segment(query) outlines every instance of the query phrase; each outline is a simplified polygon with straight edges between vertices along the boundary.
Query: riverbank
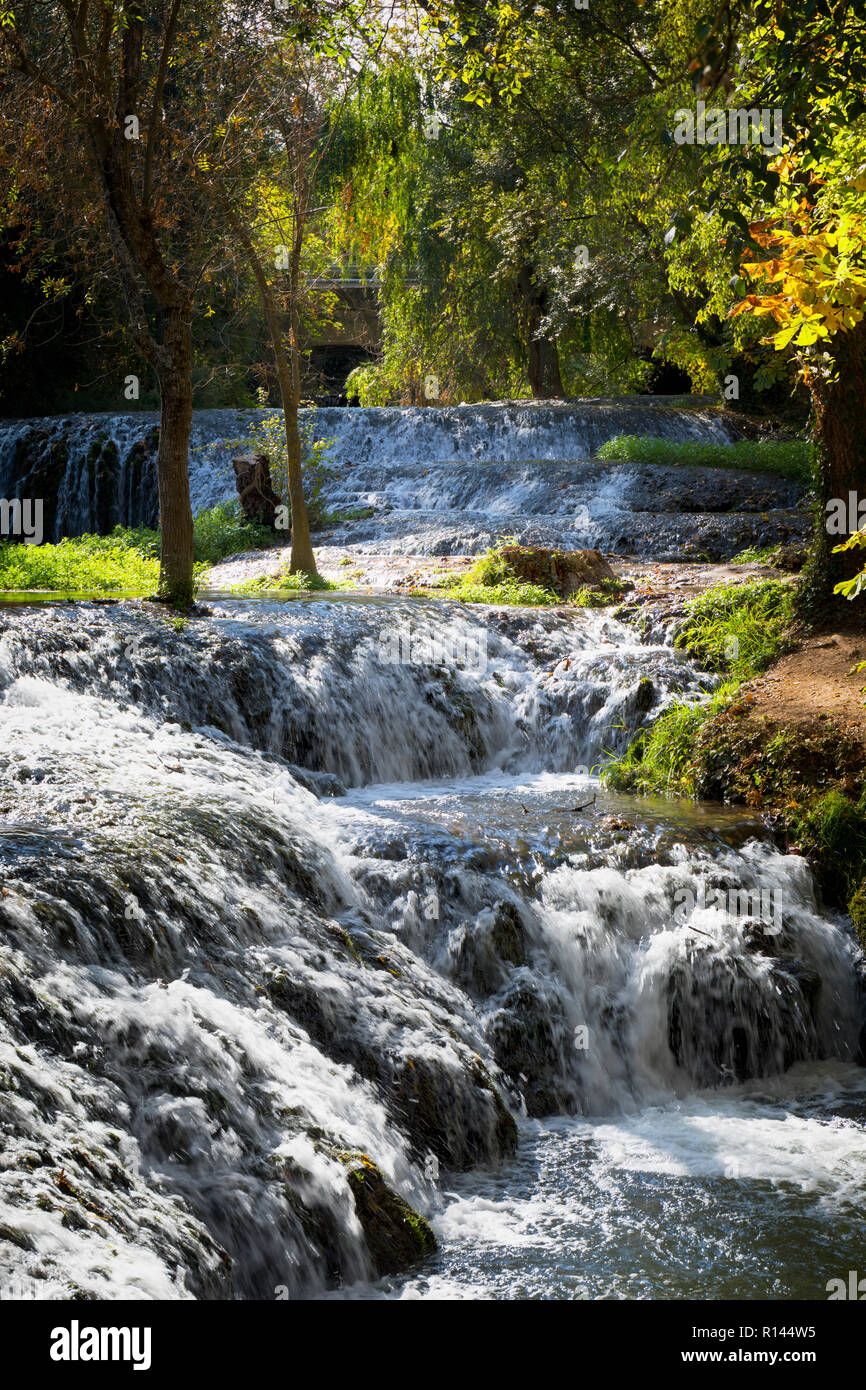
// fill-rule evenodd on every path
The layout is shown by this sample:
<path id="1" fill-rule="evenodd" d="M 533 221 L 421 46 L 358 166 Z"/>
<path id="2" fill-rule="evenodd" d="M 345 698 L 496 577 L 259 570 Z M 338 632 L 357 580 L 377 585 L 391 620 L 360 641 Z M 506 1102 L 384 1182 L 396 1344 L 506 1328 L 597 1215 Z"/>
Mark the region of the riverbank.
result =
<path id="1" fill-rule="evenodd" d="M 862 908 L 866 870 L 866 713 L 863 688 L 866 679 L 858 666 L 866 660 L 866 618 L 840 599 L 832 616 L 811 628 L 791 618 L 767 652 L 745 653 L 745 667 L 730 681 L 732 662 L 718 643 L 708 663 L 725 683 L 712 698 L 668 709 L 652 729 L 640 731 L 623 759 L 605 773 L 615 786 L 652 792 L 685 792 L 697 798 L 745 806 L 759 812 L 787 851 L 808 857 L 828 905 L 851 912 L 861 942 L 866 946 L 866 914 Z M 672 632 L 691 654 L 702 647 L 700 608 L 693 605 L 700 592 L 713 596 L 713 589 L 694 585 L 681 597 L 676 586 L 636 592 L 618 612 L 644 629 Z M 795 584 L 794 578 L 763 566 L 749 566 L 745 580 Z"/>

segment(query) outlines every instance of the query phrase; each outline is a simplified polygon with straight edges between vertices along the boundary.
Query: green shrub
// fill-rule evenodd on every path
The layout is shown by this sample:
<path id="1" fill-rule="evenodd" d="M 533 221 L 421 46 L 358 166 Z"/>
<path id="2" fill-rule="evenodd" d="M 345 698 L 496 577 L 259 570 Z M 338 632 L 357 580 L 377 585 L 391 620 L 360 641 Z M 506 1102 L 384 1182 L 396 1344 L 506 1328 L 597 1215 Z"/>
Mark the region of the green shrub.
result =
<path id="1" fill-rule="evenodd" d="M 226 499 L 198 513 L 193 522 L 195 559 L 207 565 L 215 565 L 230 555 L 254 549 L 265 549 L 288 540 L 288 531 L 274 533 L 267 527 L 248 520 L 243 516 L 238 499 Z"/>
<path id="2" fill-rule="evenodd" d="M 745 583 L 716 586 L 687 604 L 687 619 L 677 638 L 677 645 L 685 647 L 691 656 L 709 670 L 727 673 L 737 681 L 743 681 L 765 669 L 786 648 L 788 631 L 793 620 L 793 587 L 781 581 L 756 579 Z"/>
<path id="3" fill-rule="evenodd" d="M 145 594 L 156 589 L 159 573 L 159 538 L 156 532 L 118 528 L 109 536 L 86 535 L 37 546 L 7 542 L 0 543 L 0 591 L 42 590 L 66 594 Z"/>
<path id="4" fill-rule="evenodd" d="M 811 479 L 811 445 L 806 441 L 739 441 L 733 444 L 722 444 L 697 440 L 678 441 L 650 436 L 617 436 L 602 445 L 597 454 L 598 459 L 665 465 L 757 471 L 774 474 L 808 484 Z"/>
<path id="5" fill-rule="evenodd" d="M 524 606 L 554 606 L 563 602 L 553 591 L 536 584 L 521 582 L 503 557 L 501 547 L 510 541 L 502 541 L 499 546 L 494 546 L 478 558 L 458 580 L 445 583 L 441 586 L 443 597 L 459 602 Z"/>

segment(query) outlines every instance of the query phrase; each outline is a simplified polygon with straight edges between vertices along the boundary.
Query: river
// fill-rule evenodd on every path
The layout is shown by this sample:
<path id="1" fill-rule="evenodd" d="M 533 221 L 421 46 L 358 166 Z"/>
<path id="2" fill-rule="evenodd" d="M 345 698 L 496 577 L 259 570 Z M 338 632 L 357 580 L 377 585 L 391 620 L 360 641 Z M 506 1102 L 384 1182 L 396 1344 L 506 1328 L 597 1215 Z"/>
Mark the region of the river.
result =
<path id="1" fill-rule="evenodd" d="M 42 1297 L 151 1298 L 500 1298 L 825 1299 L 827 1281 L 857 1267 L 866 1180 L 866 1073 L 858 1064 L 863 1007 L 860 956 L 847 923 L 821 908 L 809 867 L 744 810 L 614 795 L 600 787 L 598 767 L 675 697 L 703 698 L 716 683 L 660 634 L 594 611 L 471 609 L 429 600 L 345 594 L 278 601 L 204 597 L 207 610 L 178 625 L 142 603 L 20 605 L 0 613 L 2 888 L 0 892 L 0 1251 L 6 1284 Z M 373 1263 L 347 1175 L 361 1153 L 434 1228 L 439 1250 L 410 1270 L 383 1276 Z"/>

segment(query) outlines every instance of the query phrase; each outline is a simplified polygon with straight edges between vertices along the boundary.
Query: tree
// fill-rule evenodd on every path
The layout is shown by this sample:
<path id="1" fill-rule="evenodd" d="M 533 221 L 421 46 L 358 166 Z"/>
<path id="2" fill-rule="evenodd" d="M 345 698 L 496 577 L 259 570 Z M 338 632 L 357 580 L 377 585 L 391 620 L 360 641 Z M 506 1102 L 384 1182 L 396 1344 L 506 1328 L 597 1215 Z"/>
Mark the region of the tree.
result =
<path id="1" fill-rule="evenodd" d="M 866 438 L 862 426 L 862 403 L 866 395 L 866 84 L 866 15 L 857 0 L 756 0 L 750 5 L 724 0 L 703 21 L 695 70 L 709 73 L 713 85 L 725 81 L 733 99 L 750 106 L 777 107 L 783 112 L 784 149 L 772 157 L 755 145 L 739 153 L 726 170 L 729 187 L 717 196 L 745 247 L 741 269 L 749 282 L 731 313 L 776 322 L 769 340 L 779 352 L 793 356 L 810 393 L 813 407 L 819 517 L 815 561 L 819 595 L 828 593 L 832 580 L 848 576 L 856 563 L 852 545 L 842 546 L 840 560 L 833 560 L 825 529 L 826 509 L 866 486 Z M 750 214 L 742 205 L 743 183 L 734 177 L 739 170 L 750 178 L 754 194 Z M 720 36 L 740 28 L 740 49 Z M 856 534 L 857 524 L 846 506 L 846 535 Z"/>
<path id="2" fill-rule="evenodd" d="M 326 0 L 291 15 L 278 3 L 272 13 L 264 13 L 241 58 L 239 54 L 234 75 L 239 95 L 220 126 L 220 158 L 206 168 L 216 207 L 253 277 L 270 340 L 285 426 L 288 495 L 292 524 L 290 571 L 317 575 L 303 485 L 302 452 L 298 419 L 302 376 L 302 320 L 305 312 L 319 317 L 333 307 L 333 295 L 318 288 L 309 273 L 311 245 L 320 251 L 322 209 L 316 206 L 319 177 L 340 124 L 349 92 L 382 47 L 390 27 L 387 7 L 368 18 L 363 0 Z"/>
<path id="3" fill-rule="evenodd" d="M 372 222 L 382 229 L 377 248 L 383 267 L 385 362 L 357 373 L 367 386 L 384 393 L 381 377 L 411 393 L 414 373 L 436 372 L 456 398 L 516 391 L 542 396 L 640 389 L 651 377 L 650 354 L 685 367 L 700 390 L 715 386 L 730 355 L 735 329 L 716 311 L 695 322 L 702 305 L 698 287 L 673 279 L 665 233 L 701 173 L 697 160 L 685 161 L 668 136 L 674 110 L 690 88 L 684 72 L 693 49 L 690 5 L 677 2 L 660 14 L 645 6 L 598 1 L 585 11 L 555 3 L 477 6 L 458 3 L 427 4 L 436 38 L 424 60 L 413 59 L 366 94 L 351 189 L 362 241 Z M 423 127 L 435 115 L 435 138 L 422 138 Z M 682 271 L 683 240 L 675 247 Z M 726 284 L 736 263 L 732 250 Z"/>
<path id="4" fill-rule="evenodd" d="M 55 124 L 61 111 L 66 146 L 55 155 L 74 164 L 83 190 L 93 188 L 94 197 L 80 202 L 98 216 L 103 250 L 110 249 L 121 283 L 134 341 L 157 375 L 160 397 L 160 427 L 157 463 L 161 538 L 160 595 L 177 604 L 188 604 L 192 597 L 193 537 L 188 478 L 188 453 L 192 406 L 192 324 L 196 295 L 219 237 L 204 215 L 195 171 L 217 140 L 200 97 L 218 68 L 228 68 L 232 42 L 224 28 L 225 8 L 214 0 L 197 0 L 194 11 L 179 0 L 158 0 L 144 11 L 132 0 L 77 3 L 73 0 L 25 1 L 3 12 L 0 35 L 5 74 L 17 78 L 17 99 L 24 113 L 19 132 L 29 138 L 47 114 Z M 232 24 L 242 26 L 243 13 L 237 9 Z M 26 158 L 26 138 L 18 147 Z"/>
<path id="5" fill-rule="evenodd" d="M 866 125 L 845 132 L 834 155 L 811 165 L 811 178 L 805 189 L 791 178 L 800 170 L 802 156 L 795 151 L 777 162 L 781 180 L 772 216 L 751 223 L 750 233 L 761 254 L 744 256 L 742 268 L 755 288 L 733 307 L 732 314 L 770 315 L 776 326 L 769 339 L 778 351 L 793 350 L 813 398 L 817 436 L 826 455 L 821 474 L 824 506 L 833 499 L 845 500 L 844 513 L 848 515 L 848 491 L 866 482 L 866 451 L 863 447 L 862 413 L 866 376 L 866 181 Z"/>

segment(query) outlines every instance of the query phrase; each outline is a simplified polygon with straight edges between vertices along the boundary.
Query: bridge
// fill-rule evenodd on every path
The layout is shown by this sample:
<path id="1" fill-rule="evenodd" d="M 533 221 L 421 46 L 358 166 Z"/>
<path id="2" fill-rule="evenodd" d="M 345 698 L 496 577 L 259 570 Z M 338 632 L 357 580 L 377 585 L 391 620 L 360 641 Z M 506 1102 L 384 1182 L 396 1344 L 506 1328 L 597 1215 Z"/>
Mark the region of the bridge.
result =
<path id="1" fill-rule="evenodd" d="M 308 345 L 308 367 L 304 383 L 304 393 L 324 405 L 345 403 L 345 381 L 350 371 L 377 356 L 381 345 L 381 329 L 378 306 L 378 296 L 381 285 L 377 268 L 354 264 L 331 267 L 328 272 L 310 282 L 310 288 L 328 290 L 336 295 L 340 305 L 337 315 L 338 323 L 326 326 L 313 335 Z"/>

